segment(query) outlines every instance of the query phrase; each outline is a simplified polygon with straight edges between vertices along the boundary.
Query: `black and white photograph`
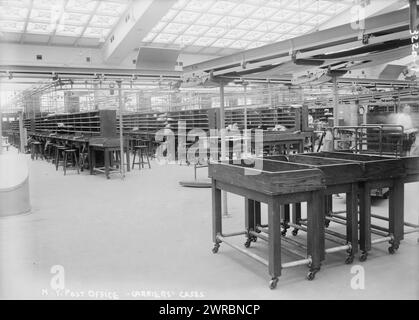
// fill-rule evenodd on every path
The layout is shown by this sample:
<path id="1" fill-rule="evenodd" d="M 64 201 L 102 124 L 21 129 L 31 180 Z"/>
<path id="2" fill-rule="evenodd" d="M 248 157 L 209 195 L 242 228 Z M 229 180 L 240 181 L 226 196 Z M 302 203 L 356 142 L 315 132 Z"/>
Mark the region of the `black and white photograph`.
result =
<path id="1" fill-rule="evenodd" d="M 419 17 L 417 0 L 0 0 L 0 300 L 95 301 L 127 300 L 153 304 L 152 314 L 167 319 L 256 316 L 268 312 L 262 301 L 353 300 L 419 300 Z"/>

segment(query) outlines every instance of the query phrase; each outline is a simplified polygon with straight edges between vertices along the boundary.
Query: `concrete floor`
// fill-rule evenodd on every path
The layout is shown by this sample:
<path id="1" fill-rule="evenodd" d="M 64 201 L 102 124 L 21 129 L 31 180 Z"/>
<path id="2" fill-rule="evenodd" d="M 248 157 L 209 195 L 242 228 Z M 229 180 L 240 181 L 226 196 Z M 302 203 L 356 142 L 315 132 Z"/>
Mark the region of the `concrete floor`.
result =
<path id="1" fill-rule="evenodd" d="M 416 233 L 408 235 L 395 255 L 387 254 L 388 243 L 376 245 L 371 252 L 367 262 L 361 263 L 356 259 L 353 265 L 344 265 L 345 252 L 330 254 L 313 282 L 306 281 L 307 266 L 283 270 L 276 290 L 269 290 L 267 268 L 222 244 L 218 255 L 212 254 L 211 223 L 211 189 L 192 189 L 179 186 L 179 181 L 193 179 L 193 167 L 169 165 L 161 166 L 152 162 L 152 169 L 130 172 L 124 181 L 115 176 L 109 181 L 102 176 L 78 175 L 73 172 L 64 177 L 62 171 L 56 172 L 52 164 L 39 160 L 29 161 L 32 208 L 31 214 L 0 219 L 0 299 L 49 298 L 54 299 L 62 297 L 140 299 L 170 298 L 239 299 L 419 299 L 419 246 Z M 224 220 L 224 231 L 242 230 L 244 222 L 242 198 L 229 195 L 229 212 L 233 216 Z M 405 209 L 407 221 L 418 223 L 418 210 L 416 199 L 419 192 L 419 184 L 406 185 Z M 51 268 L 55 265 L 64 266 L 65 291 L 54 292 L 50 285 L 52 277 Z M 365 271 L 365 289 L 351 289 L 351 281 L 355 274 L 350 271 L 355 266 L 362 266 Z M 385 214 L 387 200 L 374 201 L 373 213 Z M 266 244 L 259 240 L 250 250 L 266 255 Z M 335 199 L 335 209 L 343 208 L 344 199 Z M 207 174 L 206 169 L 200 169 L 199 174 L 203 177 Z M 292 257 L 284 254 L 283 259 L 288 262 Z M 235 241 L 243 245 L 244 239 L 240 238 Z"/>

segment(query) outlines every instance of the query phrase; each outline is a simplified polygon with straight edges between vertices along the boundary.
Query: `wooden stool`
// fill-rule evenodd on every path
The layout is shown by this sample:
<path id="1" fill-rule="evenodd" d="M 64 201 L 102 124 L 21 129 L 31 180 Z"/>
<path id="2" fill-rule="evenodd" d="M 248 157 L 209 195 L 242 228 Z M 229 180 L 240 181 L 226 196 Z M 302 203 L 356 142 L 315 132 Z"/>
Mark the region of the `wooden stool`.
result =
<path id="1" fill-rule="evenodd" d="M 73 160 L 73 167 L 72 165 L 71 169 L 77 170 L 77 173 L 80 174 L 79 165 L 77 157 L 77 151 L 74 149 L 67 149 L 65 150 L 64 151 L 64 156 L 63 165 L 64 175 L 66 175 L 66 170 L 67 172 L 68 165 L 67 161 L 70 160 L 70 161 Z"/>
<path id="2" fill-rule="evenodd" d="M 56 150 L 58 146 L 56 143 L 51 143 L 49 146 L 49 147 L 51 151 L 51 163 L 54 164 L 55 164 L 56 160 L 55 162 L 56 154 Z"/>
<path id="3" fill-rule="evenodd" d="M 53 156 L 55 151 L 55 148 L 53 143 L 47 141 L 45 145 L 44 154 L 45 152 L 44 156 L 47 161 L 48 162 L 53 160 Z"/>
<path id="4" fill-rule="evenodd" d="M 60 162 L 63 163 L 64 161 L 64 151 L 68 149 L 67 147 L 63 146 L 57 145 L 55 149 L 55 161 L 56 171 L 58 171 L 59 166 Z"/>
<path id="5" fill-rule="evenodd" d="M 35 141 L 31 143 L 31 159 L 34 160 L 34 159 L 38 160 L 38 156 L 42 158 L 43 158 L 42 147 L 42 146 L 41 142 Z"/>
<path id="6" fill-rule="evenodd" d="M 134 149 L 134 153 L 132 169 L 134 169 L 134 166 L 137 164 L 139 165 L 139 169 L 142 168 L 144 168 L 144 164 L 148 164 L 148 165 L 151 170 L 151 167 L 148 152 L 148 146 L 143 145 L 141 146 L 135 146 Z M 139 159 L 137 163 L 134 161 L 138 151 L 138 157 Z M 144 158 L 145 156 L 147 161 L 144 160 Z"/>
<path id="7" fill-rule="evenodd" d="M 88 153 L 87 148 L 83 146 L 84 147 L 79 148 L 79 166 L 82 172 L 83 172 L 86 167 L 88 168 L 89 163 L 88 158 Z"/>
<path id="8" fill-rule="evenodd" d="M 151 140 L 150 143 L 150 155 L 152 159 L 155 159 L 156 157 L 157 150 L 161 143 L 153 140 Z"/>
<path id="9" fill-rule="evenodd" d="M 148 139 L 142 139 L 142 142 L 138 145 L 141 146 L 146 146 L 147 148 L 147 153 L 150 157 L 152 153 L 152 141 Z"/>

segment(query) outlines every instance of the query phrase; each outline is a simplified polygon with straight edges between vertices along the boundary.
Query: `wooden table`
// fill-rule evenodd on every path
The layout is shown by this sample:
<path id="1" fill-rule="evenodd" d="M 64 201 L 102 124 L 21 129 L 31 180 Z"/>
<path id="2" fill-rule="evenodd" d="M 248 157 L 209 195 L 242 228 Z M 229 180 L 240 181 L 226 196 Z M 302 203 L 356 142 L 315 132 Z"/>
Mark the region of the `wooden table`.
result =
<path id="1" fill-rule="evenodd" d="M 88 146 L 89 154 L 89 160 L 90 174 L 92 175 L 96 172 L 104 173 L 106 178 L 110 180 L 110 174 L 119 172 L 119 170 L 112 168 L 111 163 L 111 153 L 116 152 L 121 150 L 119 138 L 91 138 L 89 141 L 89 148 Z M 125 139 L 123 148 L 126 154 L 126 160 L 127 172 L 130 172 L 130 162 L 129 147 L 127 142 Z M 96 167 L 96 152 L 102 152 L 104 155 L 104 167 Z M 124 156 L 121 154 L 121 158 Z"/>
<path id="2" fill-rule="evenodd" d="M 325 230 L 325 238 L 341 245 L 348 245 L 347 251 L 348 255 L 345 261 L 348 264 L 353 262 L 355 254 L 358 252 L 358 206 L 357 202 L 358 192 L 358 181 L 363 180 L 363 168 L 359 163 L 351 160 L 337 159 L 315 156 L 318 154 L 296 154 L 296 155 L 264 157 L 267 159 L 277 161 L 285 161 L 301 165 L 305 165 L 309 168 L 318 168 L 325 174 L 324 184 L 326 188 L 323 192 L 323 212 L 327 220 L 330 216 L 330 212 L 328 207 L 328 200 L 333 194 L 342 193 L 346 193 L 346 235 L 341 235 L 332 231 Z M 303 219 L 301 219 L 301 203 L 294 203 L 292 206 L 292 219 L 293 223 L 290 222 L 290 208 L 284 207 L 283 237 L 286 235 L 286 230 L 290 227 L 294 227 L 293 233 L 294 237 L 298 234 L 298 230 L 306 231 L 307 227 Z M 324 224 L 328 226 L 328 219 Z M 257 216 L 256 220 L 261 220 Z"/>
<path id="3" fill-rule="evenodd" d="M 212 210 L 214 253 L 218 252 L 221 242 L 229 245 L 247 255 L 268 266 L 270 277 L 271 275 L 270 287 L 275 288 L 283 268 L 306 264 L 311 267 L 308 276 L 311 280 L 319 269 L 324 258 L 324 217 L 322 209 L 323 186 L 324 174 L 318 169 L 312 169 L 305 166 L 284 162 L 256 159 L 258 167 L 263 167 L 263 171 L 249 168 L 243 165 L 223 163 L 209 163 L 209 176 L 212 180 Z M 281 219 L 280 206 L 298 202 L 308 202 L 307 257 L 290 263 L 281 264 Z M 268 260 L 236 246 L 226 239 L 231 236 L 245 235 L 249 238 L 259 236 L 254 229 L 255 223 L 252 219 L 255 208 L 255 202 L 262 202 L 268 205 L 269 238 L 265 237 L 269 244 Z M 246 198 L 246 230 L 230 234 L 222 233 L 221 190 L 240 195 Z"/>
<path id="4" fill-rule="evenodd" d="M 214 252 L 218 251 L 221 241 L 269 266 L 269 272 L 272 277 L 270 288 L 275 287 L 282 268 L 297 265 L 309 263 L 310 267 L 308 279 L 313 279 L 327 253 L 348 250 L 348 256 L 345 262 L 351 264 L 359 247 L 361 252 L 360 260 L 365 261 L 373 243 L 390 242 L 389 252 L 394 253 L 399 247 L 400 242 L 404 237 L 404 226 L 414 228 L 408 232 L 419 232 L 419 226 L 404 223 L 404 183 L 419 181 L 419 157 L 394 158 L 390 157 L 333 152 L 322 152 L 255 159 L 256 169 L 248 168 L 243 164 L 209 163 L 209 175 L 212 179 L 213 219 L 213 230 Z M 226 235 L 222 231 L 220 189 L 245 197 L 245 230 Z M 286 264 L 281 264 L 281 225 L 284 229 L 282 241 L 289 242 L 301 246 L 297 241 L 285 237 L 285 231 L 290 225 L 307 232 L 307 258 Z M 370 189 L 384 186 L 390 187 L 389 214 L 388 221 L 390 226 L 386 229 L 371 224 L 371 218 L 378 216 L 371 214 Z M 248 238 L 244 246 L 249 247 L 251 242 L 259 237 L 269 242 L 269 257 L 267 261 L 244 249 L 230 243 L 226 238 L 243 234 Z M 347 193 L 346 211 L 346 217 L 325 214 L 325 198 L 336 193 Z M 335 219 L 346 225 L 346 234 L 342 236 L 325 228 L 325 219 Z M 260 225 L 260 202 L 268 203 L 268 225 Z M 332 240 L 344 240 L 341 246 L 325 249 L 325 238 Z M 307 202 L 307 221 L 303 223 L 301 216 L 301 202 Z M 293 218 L 294 224 L 290 224 L 289 211 L 289 204 L 293 204 Z M 371 233 L 379 234 L 380 238 L 371 240 Z M 359 222 L 358 219 L 358 199 L 359 201 Z M 264 231 L 269 237 L 262 235 Z"/>
<path id="5" fill-rule="evenodd" d="M 304 154 L 308 156 L 312 155 L 318 157 L 348 161 L 352 161 L 360 165 L 363 173 L 361 178 L 352 177 L 358 182 L 359 196 L 359 227 L 360 239 L 359 243 L 361 252 L 360 260 L 365 261 L 373 244 L 389 241 L 390 245 L 388 249 L 391 254 L 398 250 L 400 243 L 404 238 L 404 227 L 409 225 L 418 230 L 418 226 L 404 222 L 404 183 L 419 182 L 419 157 L 404 157 L 398 158 L 387 156 L 382 156 L 337 152 L 322 152 L 320 153 Z M 388 228 L 382 228 L 371 223 L 372 218 L 376 218 L 380 219 L 380 217 L 371 213 L 371 190 L 378 188 L 389 188 L 389 194 L 388 219 L 381 219 L 388 221 Z M 336 179 L 336 177 L 348 174 L 346 168 L 341 170 L 330 178 Z M 372 241 L 371 237 L 373 233 L 381 237 Z"/>

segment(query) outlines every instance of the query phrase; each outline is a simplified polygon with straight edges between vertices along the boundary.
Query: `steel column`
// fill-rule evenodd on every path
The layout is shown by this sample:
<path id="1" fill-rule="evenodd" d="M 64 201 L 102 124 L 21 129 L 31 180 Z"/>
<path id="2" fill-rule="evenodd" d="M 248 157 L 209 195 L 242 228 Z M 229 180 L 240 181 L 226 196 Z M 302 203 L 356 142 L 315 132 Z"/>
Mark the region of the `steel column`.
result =
<path id="1" fill-rule="evenodd" d="M 119 113 L 119 117 L 120 137 L 120 153 L 121 151 L 120 158 L 120 166 L 121 178 L 123 179 L 125 178 L 124 157 L 124 148 L 123 127 L 123 111 L 122 90 L 122 85 L 121 87 L 122 82 L 123 81 L 119 80 L 117 82 L 116 80 L 118 87 L 118 93 Z M 128 148 L 126 152 L 129 152 Z"/>
<path id="2" fill-rule="evenodd" d="M 220 85 L 220 124 L 221 146 L 221 160 L 225 160 L 226 159 L 226 155 L 225 132 L 225 109 L 224 84 L 221 80 Z M 227 193 L 226 191 L 222 191 L 222 207 L 223 217 L 227 217 L 229 216 L 228 212 L 227 197 Z"/>

